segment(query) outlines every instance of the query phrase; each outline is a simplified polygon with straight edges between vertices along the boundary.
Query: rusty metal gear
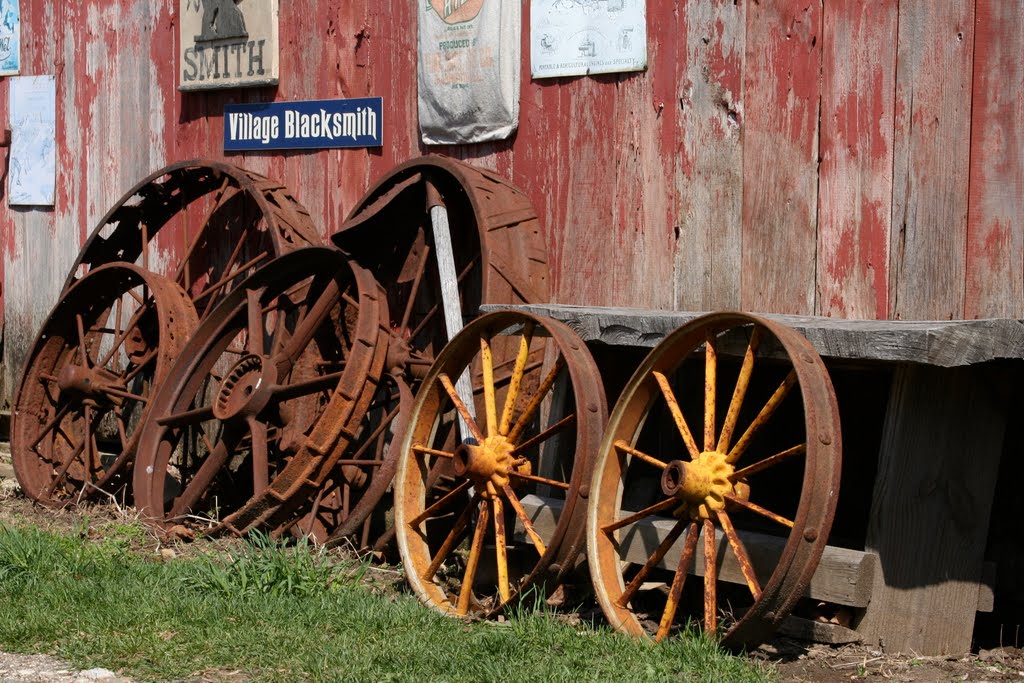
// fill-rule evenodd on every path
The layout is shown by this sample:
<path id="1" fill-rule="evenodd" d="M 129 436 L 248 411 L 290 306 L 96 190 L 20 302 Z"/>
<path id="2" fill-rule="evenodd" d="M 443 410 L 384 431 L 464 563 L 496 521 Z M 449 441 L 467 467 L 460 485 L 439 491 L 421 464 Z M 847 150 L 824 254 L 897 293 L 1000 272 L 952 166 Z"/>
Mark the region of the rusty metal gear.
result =
<path id="1" fill-rule="evenodd" d="M 587 514 L 588 561 L 598 601 L 614 628 L 663 640 L 685 624 L 690 613 L 700 614 L 705 631 L 721 635 L 723 645 L 734 650 L 752 647 L 769 636 L 805 592 L 827 542 L 838 495 L 841 455 L 839 416 L 834 392 L 822 359 L 802 336 L 783 325 L 743 313 L 716 313 L 696 319 L 670 335 L 651 352 L 629 382 L 615 406 L 596 461 Z"/>
<path id="2" fill-rule="evenodd" d="M 108 485 L 113 488 L 131 464 L 138 438 L 138 428 L 148 412 L 148 403 L 198 323 L 192 303 L 181 288 L 169 280 L 129 263 L 100 265 L 70 288 L 49 316 L 27 360 L 12 411 L 11 451 L 14 469 L 25 495 L 41 503 L 57 505 L 76 501 Z"/>
<path id="3" fill-rule="evenodd" d="M 591 456 L 603 433 L 607 411 L 600 375 L 584 344 L 566 325 L 542 317 L 507 311 L 484 315 L 468 325 L 440 353 L 417 394 L 409 427 L 402 442 L 395 488 L 395 527 L 400 553 L 412 587 L 422 601 L 441 612 L 463 615 L 470 613 L 487 614 L 502 608 L 536 581 L 555 586 L 571 570 L 584 543 L 583 499 L 591 471 Z M 516 350 L 509 374 L 497 376 L 492 347 L 504 334 Z M 459 398 L 453 382 L 467 369 L 472 377 L 476 413 Z M 546 341 L 547 359 L 541 363 L 530 363 L 532 343 Z M 460 434 L 460 418 L 468 433 Z"/>

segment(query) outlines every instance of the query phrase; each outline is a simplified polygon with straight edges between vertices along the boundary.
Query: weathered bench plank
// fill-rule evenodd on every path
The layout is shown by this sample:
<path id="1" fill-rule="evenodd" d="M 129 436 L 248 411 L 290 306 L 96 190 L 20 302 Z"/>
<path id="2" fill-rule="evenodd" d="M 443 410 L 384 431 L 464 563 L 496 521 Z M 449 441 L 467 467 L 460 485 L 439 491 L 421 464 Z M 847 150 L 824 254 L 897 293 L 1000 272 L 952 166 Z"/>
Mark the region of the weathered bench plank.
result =
<path id="1" fill-rule="evenodd" d="M 994 360 L 1024 358 L 1024 322 L 1014 319 L 994 319 L 959 321 L 895 321 L 849 320 L 811 316 L 763 315 L 769 319 L 788 325 L 804 335 L 824 358 L 923 364 L 944 367 L 966 366 Z M 586 341 L 622 346 L 653 347 L 668 334 L 703 313 L 545 304 L 531 304 L 512 307 L 518 310 L 544 315 L 566 323 Z M 482 311 L 509 308 L 501 305 L 484 305 Z"/>
<path id="2" fill-rule="evenodd" d="M 876 556 L 859 551 L 831 546 L 827 546 L 817 569 L 810 583 L 806 596 L 816 600 L 863 608 L 869 604 L 874 580 Z M 656 518 L 635 523 L 621 538 L 625 559 L 641 565 L 669 533 L 675 521 L 667 518 Z M 749 552 L 759 580 L 763 583 L 767 581 L 782 552 L 784 539 L 774 536 L 737 529 L 737 532 Z M 554 529 L 557 514 L 561 505 L 560 500 L 528 495 L 523 497 L 522 503 L 534 526 L 542 536 Z M 735 556 L 728 547 L 722 534 L 717 532 L 719 579 L 742 586 L 745 581 Z M 680 538 L 658 565 L 663 568 L 677 565 L 685 540 Z M 697 562 L 691 565 L 690 574 L 704 576 L 703 562 Z M 516 533 L 525 539 L 525 533 L 517 522 Z"/>

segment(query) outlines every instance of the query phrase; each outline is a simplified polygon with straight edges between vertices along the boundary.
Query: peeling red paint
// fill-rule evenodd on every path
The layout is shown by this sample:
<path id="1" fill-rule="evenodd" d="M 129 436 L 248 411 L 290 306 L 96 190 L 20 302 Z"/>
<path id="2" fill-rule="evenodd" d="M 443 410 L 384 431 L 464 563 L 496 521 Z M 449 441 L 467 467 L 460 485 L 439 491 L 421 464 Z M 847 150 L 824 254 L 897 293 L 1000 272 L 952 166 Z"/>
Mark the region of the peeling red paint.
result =
<path id="1" fill-rule="evenodd" d="M 529 75 L 529 6 L 523 7 L 520 129 L 510 142 L 429 150 L 419 142 L 416 107 L 416 5 L 403 0 L 316 0 L 312 3 L 281 2 L 281 84 L 276 88 L 182 94 L 177 90 L 178 2 L 22 0 L 25 73 L 58 75 L 59 181 L 54 212 L 0 212 L 2 315 L 35 316 L 52 305 L 52 294 L 27 287 L 27 273 L 52 269 L 89 234 L 95 221 L 136 179 L 168 162 L 198 156 L 222 157 L 222 110 L 230 102 L 382 95 L 386 103 L 386 145 L 384 149 L 232 155 L 230 159 L 288 183 L 329 234 L 370 183 L 397 163 L 429 151 L 444 151 L 494 169 L 522 188 L 533 199 L 547 234 L 552 297 L 561 302 L 699 308 L 744 307 L 759 311 L 901 318 L 1024 314 L 1024 57 L 1020 51 L 1024 5 L 996 0 L 949 4 L 813 0 L 752 3 L 727 0 L 649 0 L 648 70 L 626 75 L 534 80 Z M 966 121 L 970 121 L 969 203 L 954 198 L 968 192 Z M 0 86 L 0 116 L 6 111 L 7 88 Z M 940 268 L 948 282 L 921 275 Z"/>

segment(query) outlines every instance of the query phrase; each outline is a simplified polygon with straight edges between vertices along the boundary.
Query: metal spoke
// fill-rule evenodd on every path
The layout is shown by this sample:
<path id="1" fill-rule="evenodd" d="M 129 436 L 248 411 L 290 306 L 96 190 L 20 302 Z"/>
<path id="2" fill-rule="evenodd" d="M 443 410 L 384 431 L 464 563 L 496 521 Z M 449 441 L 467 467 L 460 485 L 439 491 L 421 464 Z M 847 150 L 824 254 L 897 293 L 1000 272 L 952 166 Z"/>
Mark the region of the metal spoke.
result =
<path id="1" fill-rule="evenodd" d="M 207 421 L 213 418 L 213 409 L 211 405 L 199 408 L 165 416 L 157 419 L 157 424 L 166 427 L 177 427 Z"/>
<path id="2" fill-rule="evenodd" d="M 511 470 L 508 474 L 510 476 L 566 490 L 570 489 L 570 485 L 567 483 L 538 476 L 529 474 L 521 473 L 515 470 Z"/>
<path id="3" fill-rule="evenodd" d="M 469 410 L 459 396 L 451 380 L 446 373 L 440 373 L 439 380 L 452 401 L 459 414 L 478 443 L 482 443 L 485 437 Z"/>
<path id="4" fill-rule="evenodd" d="M 154 348 L 148 352 L 136 363 L 134 368 L 121 377 L 121 382 L 126 385 L 132 381 L 141 371 L 147 367 L 158 354 L 158 349 Z"/>
<path id="5" fill-rule="evenodd" d="M 747 500 L 730 495 L 727 495 L 723 497 L 729 502 L 744 508 L 769 519 L 779 524 L 792 529 L 794 525 L 793 521 L 786 518 Z"/>
<path id="6" fill-rule="evenodd" d="M 89 368 L 93 366 L 92 362 L 88 354 L 85 343 L 85 337 L 84 324 L 82 316 L 80 313 L 76 313 L 75 318 L 79 343 L 78 345 L 81 358 L 84 367 Z"/>
<path id="7" fill-rule="evenodd" d="M 546 551 L 546 547 L 543 541 L 537 533 L 529 517 L 511 486 L 507 484 L 502 489 L 520 521 L 532 543 L 542 557 Z"/>
<path id="8" fill-rule="evenodd" d="M 273 388 L 274 397 L 279 401 L 291 400 L 309 394 L 332 389 L 338 384 L 345 371 L 340 371 L 316 377 L 312 379 L 285 385 L 278 385 Z"/>
<path id="9" fill-rule="evenodd" d="M 688 571 L 695 555 L 699 533 L 697 522 L 691 522 L 688 528 L 685 543 L 673 580 L 655 639 L 658 642 L 662 641 L 668 634 L 673 623 Z"/>
<path id="10" fill-rule="evenodd" d="M 43 440 L 49 432 L 59 425 L 59 424 L 71 409 L 72 405 L 68 402 L 58 410 L 51 419 L 40 431 L 39 437 L 29 446 L 29 450 L 34 451 Z"/>
<path id="11" fill-rule="evenodd" d="M 518 445 L 511 453 L 513 456 L 517 456 L 544 442 L 569 427 L 575 424 L 577 416 L 573 413 L 531 438 Z"/>
<path id="12" fill-rule="evenodd" d="M 87 441 L 84 438 L 73 450 L 71 454 L 63 464 L 54 478 L 46 490 L 46 497 L 49 498 L 53 496 L 57 487 L 65 477 L 69 468 L 75 459 L 77 459 L 84 449 Z"/>
<path id="13" fill-rule="evenodd" d="M 247 343 L 246 347 L 249 353 L 262 355 L 264 351 L 265 337 L 260 300 L 267 287 L 262 287 L 258 289 L 250 289 L 246 291 L 247 307 Z"/>
<path id="14" fill-rule="evenodd" d="M 444 508 L 468 491 L 472 485 L 472 481 L 466 480 L 454 489 L 426 508 L 418 515 L 408 522 L 411 527 L 415 527 L 432 516 L 438 511 Z"/>
<path id="15" fill-rule="evenodd" d="M 483 382 L 487 436 L 496 436 L 498 427 L 495 390 L 494 383 L 493 358 L 489 340 L 481 334 L 480 341 L 480 347 Z"/>
<path id="16" fill-rule="evenodd" d="M 649 557 L 641 568 L 626 587 L 621 596 L 615 601 L 621 607 L 626 607 L 644 582 L 649 574 L 662 560 L 686 528 L 686 520 L 676 520 L 676 522 L 668 534 Z"/>
<path id="17" fill-rule="evenodd" d="M 769 421 L 776 410 L 797 382 L 796 370 L 791 370 L 787 376 L 773 394 L 729 453 L 726 460 L 730 463 L 734 463 L 741 457 L 760 428 Z"/>
<path id="18" fill-rule="evenodd" d="M 233 271 L 230 272 L 215 283 L 210 284 L 192 298 L 194 304 L 198 305 L 199 302 L 214 294 L 228 285 L 241 274 L 253 267 L 266 258 L 268 254 L 263 252 Z M 212 306 L 212 302 L 206 306 L 208 307 Z"/>
<path id="19" fill-rule="evenodd" d="M 249 417 L 248 422 L 251 435 L 251 449 L 253 477 L 253 486 L 254 496 L 258 496 L 269 487 L 269 462 L 267 436 L 267 426 L 255 417 Z"/>
<path id="20" fill-rule="evenodd" d="M 428 311 L 413 330 L 409 334 L 408 339 L 415 339 L 423 329 L 437 313 L 440 305 L 436 304 L 428 310 Z M 456 284 L 461 284 L 464 279 L 477 263 L 480 257 L 475 257 L 463 270 L 457 277 Z"/>
<path id="21" fill-rule="evenodd" d="M 658 384 L 675 423 L 682 437 L 688 451 L 693 459 L 697 458 L 700 452 L 695 442 L 691 432 L 682 413 L 677 400 L 665 375 L 658 371 L 654 371 L 652 374 Z"/>
<path id="22" fill-rule="evenodd" d="M 213 449 L 209 450 L 201 465 L 180 495 L 174 501 L 169 518 L 179 517 L 192 509 L 209 487 L 220 470 L 229 460 L 233 454 L 241 435 L 236 433 L 230 435 L 232 443 L 228 444 L 228 435 L 224 434 Z"/>
<path id="23" fill-rule="evenodd" d="M 140 301 L 140 308 L 133 314 L 125 328 L 121 332 L 112 342 L 111 348 L 103 358 L 97 364 L 104 368 L 116 354 L 118 350 L 127 338 L 127 337 L 138 325 L 148 308 Z"/>
<path id="24" fill-rule="evenodd" d="M 510 428 L 516 401 L 518 397 L 529 354 L 529 350 L 535 328 L 533 321 L 525 323 L 521 336 L 519 348 L 509 382 L 509 386 L 504 405 L 499 430 L 500 435 L 507 435 Z"/>
<path id="25" fill-rule="evenodd" d="M 489 520 L 490 508 L 485 500 L 480 501 L 477 523 L 472 540 L 460 591 L 457 602 L 456 609 L 457 614 L 464 615 L 468 613 L 472 594 L 472 588 L 482 551 Z"/>
<path id="26" fill-rule="evenodd" d="M 417 453 L 424 455 L 432 455 L 452 459 L 455 455 L 451 452 L 440 450 L 427 448 L 421 445 L 416 444 L 412 446 L 412 450 Z"/>
<path id="27" fill-rule="evenodd" d="M 735 471 L 728 477 L 729 481 L 734 482 L 742 480 L 789 459 L 806 453 L 806 443 L 803 443 L 764 459 L 745 468 Z"/>
<path id="28" fill-rule="evenodd" d="M 714 634 L 717 626 L 717 547 L 714 523 L 709 519 L 705 519 L 703 523 L 704 553 L 704 629 L 707 634 Z"/>
<path id="29" fill-rule="evenodd" d="M 666 469 L 667 463 L 631 447 L 626 441 L 619 439 L 613 444 L 616 449 L 621 452 L 636 457 L 637 459 L 660 469 Z"/>
<path id="30" fill-rule="evenodd" d="M 760 344 L 761 332 L 759 327 L 755 326 L 752 333 L 748 344 L 719 439 L 716 450 L 723 453 L 728 451 L 732 437 L 749 385 L 753 370 L 756 354 Z"/>
<path id="31" fill-rule="evenodd" d="M 674 507 L 678 507 L 680 503 L 675 497 L 667 499 L 636 512 L 600 528 L 604 533 L 609 534 L 621 528 L 654 514 L 668 510 Z"/>
<path id="32" fill-rule="evenodd" d="M 443 562 L 455 547 L 459 541 L 470 519 L 472 511 L 480 499 L 479 495 L 474 495 L 470 502 L 466 505 L 439 549 L 432 559 L 431 563 L 421 578 L 426 581 L 431 581 L 436 574 Z M 414 529 L 420 525 L 412 525 Z"/>
<path id="33" fill-rule="evenodd" d="M 761 588 L 754 572 L 750 558 L 744 546 L 736 533 L 729 516 L 725 510 L 718 510 L 716 514 L 731 547 L 738 561 L 741 570 L 749 589 L 755 600 L 760 598 Z"/>
<path id="34" fill-rule="evenodd" d="M 508 433 L 508 440 L 514 443 L 518 441 L 527 426 L 540 406 L 543 400 L 553 386 L 556 379 L 566 364 L 565 357 L 560 355 L 552 368 L 542 382 L 515 424 Z"/>
<path id="35" fill-rule="evenodd" d="M 278 368 L 279 376 L 285 375 L 294 362 L 311 342 L 316 331 L 324 321 L 328 319 L 331 308 L 335 306 L 340 299 L 341 293 L 338 281 L 332 277 L 327 283 L 324 289 L 296 326 L 292 335 L 281 351 L 275 354 L 274 360 Z"/>
<path id="36" fill-rule="evenodd" d="M 509 582 L 504 511 L 502 499 L 496 495 L 492 500 L 494 520 L 496 555 L 499 594 L 503 603 L 508 601 L 511 597 Z"/>
<path id="37" fill-rule="evenodd" d="M 717 386 L 717 357 L 716 338 L 713 330 L 708 330 L 705 345 L 705 380 L 704 423 L 704 451 L 714 451 L 716 444 L 716 408 Z"/>
<path id="38" fill-rule="evenodd" d="M 417 269 L 400 323 L 399 330 L 405 330 L 408 326 L 409 322 L 428 262 L 430 247 L 425 241 L 421 244 L 423 250 L 417 265 Z M 422 231 L 420 231 L 419 235 L 423 235 Z"/>

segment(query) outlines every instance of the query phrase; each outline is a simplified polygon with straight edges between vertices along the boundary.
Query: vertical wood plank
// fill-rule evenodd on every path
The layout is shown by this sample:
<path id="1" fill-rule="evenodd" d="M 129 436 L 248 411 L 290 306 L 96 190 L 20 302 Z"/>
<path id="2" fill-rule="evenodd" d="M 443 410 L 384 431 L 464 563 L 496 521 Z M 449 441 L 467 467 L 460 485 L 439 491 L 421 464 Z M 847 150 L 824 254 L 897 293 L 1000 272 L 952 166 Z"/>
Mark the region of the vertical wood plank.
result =
<path id="1" fill-rule="evenodd" d="M 1024 132 L 1024 8 L 1024 0 L 977 0 L 975 27 L 967 248 L 965 318 L 1024 317 Z"/>
<path id="2" fill-rule="evenodd" d="M 906 364 L 897 371 L 889 400 L 867 532 L 866 549 L 878 554 L 880 571 L 876 572 L 871 601 L 857 629 L 869 643 L 881 643 L 888 652 L 913 652 L 924 655 L 967 652 L 970 648 L 990 513 L 1009 406 L 1009 390 L 1020 374 L 998 365 L 969 366 L 951 369 Z"/>
<path id="3" fill-rule="evenodd" d="M 743 68 L 746 31 L 746 4 L 723 0 L 685 3 L 677 47 L 680 89 L 670 106 L 679 106 L 677 132 L 681 143 L 672 152 L 676 160 L 675 174 L 678 200 L 678 215 L 674 218 L 677 231 L 674 300 L 677 309 L 699 311 L 739 308 L 740 302 L 742 231 L 743 148 L 741 143 L 744 118 Z"/>
<path id="4" fill-rule="evenodd" d="M 889 315 L 896 319 L 958 319 L 964 316 L 968 166 L 969 162 L 972 59 L 974 40 L 974 3 L 953 0 L 930 2 L 904 2 L 900 4 L 896 89 L 892 231 Z"/>
<path id="5" fill-rule="evenodd" d="M 743 208 L 741 306 L 747 310 L 776 313 L 809 314 L 814 311 L 816 232 L 818 129 L 821 47 L 821 0 L 781 0 L 748 4 L 745 66 L 744 71 L 745 124 L 743 130 Z"/>
<path id="6" fill-rule="evenodd" d="M 889 247 L 892 208 L 892 182 L 896 48 L 898 5 L 897 0 L 880 0 L 870 3 L 853 3 L 842 0 L 827 0 L 824 5 L 819 186 L 816 314 L 856 319 L 887 319 Z"/>
<path id="7" fill-rule="evenodd" d="M 22 36 L 22 75 L 56 75 L 56 127 L 57 167 L 55 207 L 5 207 L 9 240 L 14 248 L 3 253 L 5 305 L 3 367 L 5 391 L 8 395 L 14 390 L 26 355 L 46 315 L 56 302 L 66 272 L 78 250 L 77 225 L 56 219 L 66 214 L 74 215 L 73 203 L 61 188 L 76 170 L 67 163 L 77 152 L 69 142 L 65 131 L 76 121 L 68 100 L 69 86 L 75 78 L 74 68 L 67 66 L 62 58 L 65 33 L 77 33 L 51 30 L 53 26 L 60 26 L 66 7 L 41 0 L 24 0 L 21 4 Z"/>

